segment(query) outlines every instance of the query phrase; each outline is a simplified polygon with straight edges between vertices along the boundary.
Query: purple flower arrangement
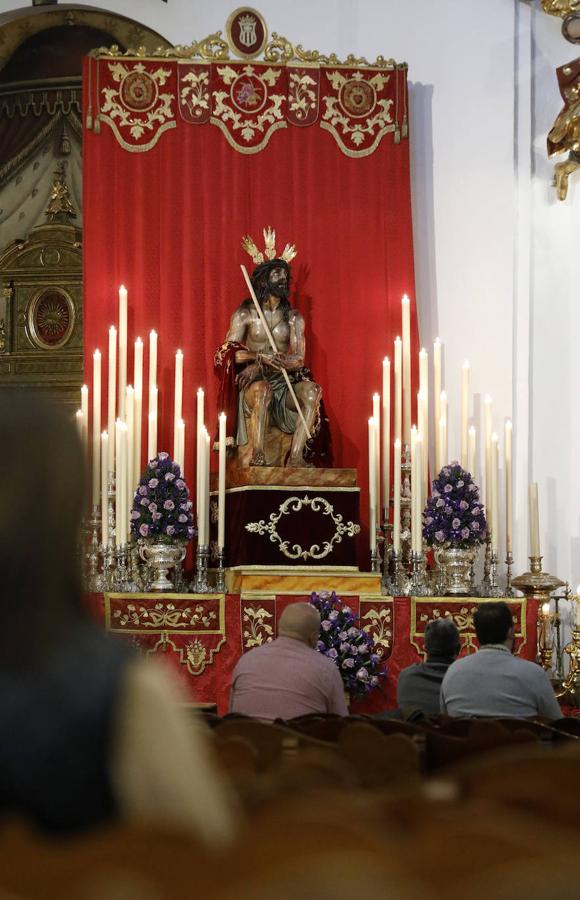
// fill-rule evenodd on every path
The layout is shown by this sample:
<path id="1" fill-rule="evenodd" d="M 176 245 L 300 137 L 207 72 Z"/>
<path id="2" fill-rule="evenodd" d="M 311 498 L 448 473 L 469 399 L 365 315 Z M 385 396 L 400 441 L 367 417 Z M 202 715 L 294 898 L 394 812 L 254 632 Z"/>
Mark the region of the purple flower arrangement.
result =
<path id="1" fill-rule="evenodd" d="M 454 461 L 443 467 L 439 474 L 432 484 L 432 493 L 426 504 L 423 517 L 423 537 L 428 545 L 436 547 L 447 545 L 465 549 L 481 544 L 485 541 L 487 526 L 484 507 L 479 498 L 479 491 L 470 474 L 462 468 L 458 462 Z"/>
<path id="2" fill-rule="evenodd" d="M 187 486 L 181 474 L 180 466 L 175 463 L 166 452 L 160 452 L 149 464 L 142 475 L 134 497 L 131 515 L 131 532 L 135 538 L 151 538 L 163 542 L 172 543 L 176 540 L 191 540 L 194 534 L 192 507 Z"/>
<path id="3" fill-rule="evenodd" d="M 382 657 L 377 650 L 373 637 L 357 625 L 359 618 L 332 592 L 323 591 L 318 594 L 313 592 L 309 602 L 318 610 L 321 620 L 321 629 L 317 649 L 336 664 L 342 677 L 345 691 L 353 698 L 360 698 L 377 686 L 386 673 L 381 665 Z"/>

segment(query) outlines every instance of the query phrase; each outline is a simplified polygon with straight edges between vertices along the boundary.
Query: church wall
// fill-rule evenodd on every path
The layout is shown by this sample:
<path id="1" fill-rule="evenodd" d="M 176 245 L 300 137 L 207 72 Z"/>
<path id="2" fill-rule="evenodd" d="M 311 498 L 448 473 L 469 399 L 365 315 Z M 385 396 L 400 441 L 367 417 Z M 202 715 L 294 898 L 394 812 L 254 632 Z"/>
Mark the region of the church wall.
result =
<path id="1" fill-rule="evenodd" d="M 559 204 L 550 185 L 552 164 L 545 159 L 545 136 L 561 105 L 553 69 L 578 54 L 560 35 L 560 21 L 544 15 L 537 0 L 470 0 L 469 4 L 450 0 L 292 0 L 262 0 L 257 4 L 270 29 L 309 49 L 374 58 L 378 53 L 408 61 L 411 101 L 411 147 L 416 270 L 421 340 L 428 348 L 437 334 L 445 344 L 445 377 L 451 412 L 450 451 L 458 454 L 460 368 L 465 357 L 471 361 L 476 426 L 480 435 L 483 394 L 490 393 L 494 401 L 494 428 L 501 434 L 505 417 L 514 415 L 516 472 L 516 571 L 522 571 L 527 555 L 527 475 L 540 482 L 541 528 L 546 567 L 560 576 L 580 581 L 580 471 L 575 450 L 579 433 L 575 385 L 580 384 L 576 348 L 580 331 L 577 265 L 580 206 L 580 186 L 572 186 L 568 202 Z M 110 0 L 109 6 L 118 12 L 138 19 L 176 43 L 187 43 L 222 28 L 235 3 L 219 0 L 169 0 Z M 0 12 L 13 4 L 0 0 Z"/>

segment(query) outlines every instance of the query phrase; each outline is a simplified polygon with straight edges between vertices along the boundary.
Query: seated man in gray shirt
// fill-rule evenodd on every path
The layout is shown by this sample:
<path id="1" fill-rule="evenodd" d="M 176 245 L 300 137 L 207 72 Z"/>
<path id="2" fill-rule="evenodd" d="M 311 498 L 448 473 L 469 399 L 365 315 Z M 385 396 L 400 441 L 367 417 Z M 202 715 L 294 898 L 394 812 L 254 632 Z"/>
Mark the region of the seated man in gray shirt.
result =
<path id="1" fill-rule="evenodd" d="M 430 620 L 425 629 L 425 646 L 427 657 L 426 662 L 412 665 L 402 670 L 399 675 L 397 687 L 397 705 L 402 710 L 418 709 L 426 715 L 438 715 L 440 711 L 440 691 L 443 678 L 449 667 L 457 657 L 460 646 L 459 633 L 457 628 L 450 618 Z"/>
<path id="2" fill-rule="evenodd" d="M 458 660 L 449 667 L 441 687 L 441 712 L 454 716 L 526 717 L 541 716 L 550 719 L 560 718 L 562 714 L 547 675 L 539 665 L 512 655 L 514 640 L 513 618 L 506 602 L 487 602 L 480 605 L 474 615 L 474 625 L 480 648 L 476 653 Z"/>

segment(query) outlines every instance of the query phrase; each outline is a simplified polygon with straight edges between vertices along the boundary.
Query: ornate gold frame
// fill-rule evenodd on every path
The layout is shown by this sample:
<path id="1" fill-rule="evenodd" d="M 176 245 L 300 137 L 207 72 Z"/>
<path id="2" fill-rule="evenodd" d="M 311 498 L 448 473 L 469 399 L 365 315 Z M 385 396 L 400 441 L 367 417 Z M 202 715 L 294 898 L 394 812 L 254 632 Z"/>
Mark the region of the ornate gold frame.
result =
<path id="1" fill-rule="evenodd" d="M 33 297 L 29 305 L 27 315 L 27 325 L 31 340 L 40 349 L 48 351 L 54 351 L 63 348 L 68 342 L 73 332 L 76 320 L 76 315 L 74 303 L 69 293 L 59 284 L 44 284 L 36 293 Z M 35 316 L 38 305 L 43 295 L 47 289 L 53 290 L 61 295 L 65 301 L 69 311 L 69 323 L 65 333 L 61 340 L 56 343 L 50 344 L 44 341 L 38 332 L 36 327 Z"/>

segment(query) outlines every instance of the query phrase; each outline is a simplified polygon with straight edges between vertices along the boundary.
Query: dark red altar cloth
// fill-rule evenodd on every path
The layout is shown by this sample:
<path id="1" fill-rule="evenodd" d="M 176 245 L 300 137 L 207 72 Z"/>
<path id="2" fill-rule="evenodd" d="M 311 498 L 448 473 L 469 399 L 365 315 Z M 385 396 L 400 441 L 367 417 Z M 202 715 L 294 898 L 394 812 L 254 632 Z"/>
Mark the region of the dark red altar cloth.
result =
<path id="1" fill-rule="evenodd" d="M 236 594 L 91 594 L 86 598 L 95 616 L 116 637 L 129 641 L 140 652 L 162 658 L 173 670 L 191 701 L 216 703 L 220 714 L 227 713 L 232 672 L 241 654 L 275 637 L 280 614 L 287 604 L 308 598 L 304 596 L 289 595 L 249 598 Z M 433 618 L 450 616 L 460 630 L 462 654 L 473 651 L 477 646 L 473 625 L 473 611 L 482 600 L 475 598 L 392 597 L 342 596 L 343 600 L 360 616 L 360 624 L 372 634 L 385 660 L 386 679 L 363 700 L 352 704 L 352 713 L 369 713 L 396 708 L 396 685 L 399 672 L 407 666 L 423 660 L 425 625 Z M 510 600 L 516 635 L 515 653 L 531 661 L 536 659 L 538 602 L 521 597 Z"/>

